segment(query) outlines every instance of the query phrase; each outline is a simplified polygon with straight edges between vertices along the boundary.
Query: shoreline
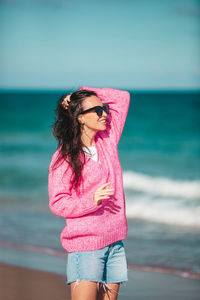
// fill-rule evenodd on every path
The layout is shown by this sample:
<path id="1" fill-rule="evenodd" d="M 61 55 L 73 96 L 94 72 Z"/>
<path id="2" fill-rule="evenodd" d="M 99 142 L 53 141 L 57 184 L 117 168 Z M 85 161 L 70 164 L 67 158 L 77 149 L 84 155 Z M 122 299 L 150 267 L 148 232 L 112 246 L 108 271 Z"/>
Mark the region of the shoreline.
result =
<path id="1" fill-rule="evenodd" d="M 36 270 L 28 268 L 15 266 L 5 263 L 0 262 L 0 286 L 2 299 L 11 300 L 27 300 L 25 299 L 34 300 L 45 300 L 43 299 L 53 300 L 57 299 L 62 300 L 70 300 L 70 287 L 66 285 L 66 277 L 63 275 L 45 271 Z M 138 300 L 142 299 L 157 300 L 163 299 L 166 300 L 170 300 L 176 298 L 176 300 L 199 300 L 200 288 L 198 281 L 166 274 L 159 274 L 129 269 L 128 272 L 128 282 L 120 285 L 118 300 Z"/>
<path id="2" fill-rule="evenodd" d="M 161 266 L 149 266 L 133 265 L 128 263 L 128 268 L 132 270 L 139 271 L 150 272 L 163 274 L 174 275 L 178 276 L 182 278 L 186 278 L 191 279 L 200 280 L 200 273 L 196 273 L 192 271 L 188 270 L 182 270 L 169 267 Z M 36 246 L 28 245 L 24 245 L 15 243 L 11 243 L 0 241 L 0 247 L 27 251 L 32 252 L 44 253 L 48 255 L 63 258 L 67 258 L 67 254 L 63 251 L 56 250 L 48 248 Z M 20 265 L 16 265 L 19 266 L 20 268 Z"/>

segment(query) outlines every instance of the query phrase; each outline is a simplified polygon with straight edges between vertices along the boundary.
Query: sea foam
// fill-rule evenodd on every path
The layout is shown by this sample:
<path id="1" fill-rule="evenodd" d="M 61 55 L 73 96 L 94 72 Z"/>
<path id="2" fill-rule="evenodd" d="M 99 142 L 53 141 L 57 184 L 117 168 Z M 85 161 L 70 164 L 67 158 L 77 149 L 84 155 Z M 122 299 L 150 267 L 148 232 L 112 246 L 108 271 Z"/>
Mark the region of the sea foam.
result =
<path id="1" fill-rule="evenodd" d="M 186 226 L 200 228 L 200 188 L 199 190 L 200 182 L 198 181 L 177 181 L 163 177 L 161 178 L 154 177 L 133 172 L 125 172 L 123 175 L 126 199 L 126 213 L 128 218 L 139 219 L 172 225 Z"/>
<path id="2" fill-rule="evenodd" d="M 130 189 L 137 191 L 145 192 L 150 193 L 154 195 L 169 196 L 176 197 L 191 198 L 195 198 L 200 199 L 200 180 L 188 181 L 173 180 L 173 179 L 162 177 L 155 177 L 148 175 L 143 174 L 130 171 L 123 172 L 124 187 Z"/>

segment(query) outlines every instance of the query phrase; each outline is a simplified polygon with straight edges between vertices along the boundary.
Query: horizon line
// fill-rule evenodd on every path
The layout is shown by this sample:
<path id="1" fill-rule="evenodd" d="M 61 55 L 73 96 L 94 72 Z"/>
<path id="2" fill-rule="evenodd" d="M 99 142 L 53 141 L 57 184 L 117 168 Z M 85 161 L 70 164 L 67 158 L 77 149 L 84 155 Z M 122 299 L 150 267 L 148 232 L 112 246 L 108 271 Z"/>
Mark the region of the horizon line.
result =
<path id="1" fill-rule="evenodd" d="M 129 88 L 111 87 L 114 89 L 127 90 L 131 92 L 166 92 L 164 93 L 168 92 L 191 93 L 200 93 L 200 88 L 187 88 L 189 89 L 183 88 L 170 88 L 172 89 L 166 88 L 168 89 L 160 88 Z M 71 91 L 75 89 L 71 88 L 0 88 L 0 93 L 5 92 L 31 92 L 35 93 L 42 92 L 40 93 L 49 92 L 54 92 L 54 93 L 58 92 Z"/>

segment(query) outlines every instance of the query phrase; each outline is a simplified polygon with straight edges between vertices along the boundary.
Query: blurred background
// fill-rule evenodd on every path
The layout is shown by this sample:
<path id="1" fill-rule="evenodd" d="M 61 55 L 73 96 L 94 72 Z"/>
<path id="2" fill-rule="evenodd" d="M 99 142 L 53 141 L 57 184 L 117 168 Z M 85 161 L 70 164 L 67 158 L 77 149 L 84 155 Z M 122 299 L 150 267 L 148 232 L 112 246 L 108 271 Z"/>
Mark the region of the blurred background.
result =
<path id="1" fill-rule="evenodd" d="M 65 224 L 65 220 L 55 216 L 49 211 L 47 186 L 48 168 L 51 158 L 58 147 L 50 129 L 55 119 L 56 102 L 62 94 L 75 91 L 82 86 L 105 87 L 128 90 L 131 95 L 131 103 L 125 127 L 119 146 L 119 154 L 123 170 L 128 226 L 128 235 L 125 244 L 129 267 L 142 268 L 148 267 L 152 270 L 159 268 L 164 272 L 174 272 L 186 277 L 200 278 L 200 124 L 199 120 L 200 104 L 200 59 L 199 55 L 200 1 L 188 0 L 143 1 L 98 0 L 0 0 L 0 7 L 0 148 L 0 247 L 0 261 L 17 265 L 65 274 L 66 254 L 60 243 L 59 235 Z"/>

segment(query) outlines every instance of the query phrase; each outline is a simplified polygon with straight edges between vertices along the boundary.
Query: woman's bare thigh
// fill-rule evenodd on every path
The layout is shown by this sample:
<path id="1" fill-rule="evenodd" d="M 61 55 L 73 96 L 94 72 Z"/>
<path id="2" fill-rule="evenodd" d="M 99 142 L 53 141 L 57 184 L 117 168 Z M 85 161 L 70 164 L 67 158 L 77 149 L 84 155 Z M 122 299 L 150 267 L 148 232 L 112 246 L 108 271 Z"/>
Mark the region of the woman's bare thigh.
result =
<path id="1" fill-rule="evenodd" d="M 97 300 L 117 300 L 119 288 L 120 287 L 120 283 L 107 283 L 105 284 L 109 287 L 107 289 L 106 287 L 106 292 L 103 286 L 101 285 L 99 289 L 99 291 L 97 295 Z"/>
<path id="2" fill-rule="evenodd" d="M 71 300 L 96 300 L 97 294 L 97 282 L 84 280 L 81 280 L 77 282 L 75 281 L 70 283 L 71 296 Z"/>

